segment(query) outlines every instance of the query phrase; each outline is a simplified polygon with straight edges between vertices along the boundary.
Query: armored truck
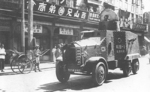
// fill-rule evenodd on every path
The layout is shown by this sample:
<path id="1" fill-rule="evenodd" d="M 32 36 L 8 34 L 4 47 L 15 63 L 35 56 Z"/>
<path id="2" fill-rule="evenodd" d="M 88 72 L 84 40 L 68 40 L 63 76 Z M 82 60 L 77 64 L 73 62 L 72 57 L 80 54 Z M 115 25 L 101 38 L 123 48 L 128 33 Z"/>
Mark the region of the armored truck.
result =
<path id="1" fill-rule="evenodd" d="M 56 75 L 58 80 L 63 83 L 63 82 L 67 82 L 70 77 L 70 74 L 80 74 L 92 76 L 93 82 L 94 84 L 98 86 L 103 84 L 108 74 L 108 70 L 110 69 L 114 69 L 119 68 L 123 71 L 123 75 L 127 77 L 130 73 L 132 71 L 135 75 L 139 69 L 139 62 L 138 58 L 140 58 L 140 54 L 138 36 L 135 34 L 127 30 L 125 31 L 117 31 L 117 26 L 115 31 L 115 28 L 109 27 L 107 22 L 111 22 L 109 21 L 101 21 L 103 22 L 99 24 L 101 25 L 103 24 L 107 27 L 102 30 L 100 28 L 98 31 L 92 30 L 82 31 L 81 34 L 81 40 L 72 42 L 63 46 L 62 49 L 62 56 L 61 56 L 57 58 L 56 67 Z M 113 26 L 116 23 L 111 21 Z"/>

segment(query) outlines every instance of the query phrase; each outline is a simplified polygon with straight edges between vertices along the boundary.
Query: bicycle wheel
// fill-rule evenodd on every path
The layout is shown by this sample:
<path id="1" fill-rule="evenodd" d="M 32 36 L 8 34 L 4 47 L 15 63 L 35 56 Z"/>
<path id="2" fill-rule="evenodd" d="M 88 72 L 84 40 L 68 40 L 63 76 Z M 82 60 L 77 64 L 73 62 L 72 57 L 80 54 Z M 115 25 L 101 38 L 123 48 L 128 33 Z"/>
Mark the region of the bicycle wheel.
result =
<path id="1" fill-rule="evenodd" d="M 21 73 L 30 73 L 32 70 L 32 66 L 33 66 L 31 61 L 26 57 L 21 57 L 17 60 L 19 61 L 18 66 L 18 68 Z"/>
<path id="2" fill-rule="evenodd" d="M 20 73 L 19 69 L 18 68 L 18 63 L 16 59 L 14 58 L 9 61 L 11 61 L 10 65 L 11 69 L 14 73 Z"/>

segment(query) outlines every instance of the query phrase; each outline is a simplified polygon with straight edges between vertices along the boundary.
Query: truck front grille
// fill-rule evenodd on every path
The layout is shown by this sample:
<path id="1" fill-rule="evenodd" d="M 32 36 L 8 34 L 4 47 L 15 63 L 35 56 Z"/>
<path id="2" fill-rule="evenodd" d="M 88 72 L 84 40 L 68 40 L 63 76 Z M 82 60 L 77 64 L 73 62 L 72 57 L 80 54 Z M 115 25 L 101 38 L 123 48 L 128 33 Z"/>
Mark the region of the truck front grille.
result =
<path id="1" fill-rule="evenodd" d="M 65 52 L 64 58 L 66 63 L 77 63 L 75 62 L 76 60 L 76 55 L 75 48 L 67 48 Z"/>
<path id="2" fill-rule="evenodd" d="M 80 48 L 76 48 L 76 59 L 77 65 L 81 65 L 82 64 L 81 59 L 81 49 Z"/>

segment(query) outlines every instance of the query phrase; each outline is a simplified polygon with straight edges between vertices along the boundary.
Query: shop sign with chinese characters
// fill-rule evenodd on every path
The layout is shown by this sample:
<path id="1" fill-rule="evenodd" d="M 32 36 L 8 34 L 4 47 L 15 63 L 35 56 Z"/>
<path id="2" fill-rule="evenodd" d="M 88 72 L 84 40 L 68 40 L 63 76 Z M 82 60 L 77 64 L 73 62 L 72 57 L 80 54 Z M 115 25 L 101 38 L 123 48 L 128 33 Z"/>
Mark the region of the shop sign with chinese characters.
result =
<path id="1" fill-rule="evenodd" d="M 37 1 L 33 0 L 33 10 L 37 12 L 45 13 L 58 16 L 68 17 L 73 18 L 86 20 L 99 21 L 99 17 L 98 15 L 100 14 L 92 13 L 90 11 L 90 13 L 86 11 L 83 11 L 78 9 L 62 6 L 53 4 L 45 2 Z M 28 9 L 28 1 L 26 0 L 25 10 L 26 9 Z"/>
<path id="2" fill-rule="evenodd" d="M 100 21 L 100 17 L 98 13 L 90 12 L 89 13 L 88 19 L 94 21 Z"/>
<path id="3" fill-rule="evenodd" d="M 42 25 L 38 25 L 34 24 L 33 27 L 33 33 L 42 33 Z M 25 32 L 28 32 L 28 25 L 26 23 L 25 28 Z"/>
<path id="4" fill-rule="evenodd" d="M 147 25 L 143 24 L 138 24 L 134 23 L 132 27 L 133 30 L 138 31 L 143 31 L 147 32 L 148 30 Z"/>
<path id="5" fill-rule="evenodd" d="M 59 34 L 62 35 L 73 35 L 73 29 L 69 28 L 61 28 L 60 26 L 59 30 Z"/>

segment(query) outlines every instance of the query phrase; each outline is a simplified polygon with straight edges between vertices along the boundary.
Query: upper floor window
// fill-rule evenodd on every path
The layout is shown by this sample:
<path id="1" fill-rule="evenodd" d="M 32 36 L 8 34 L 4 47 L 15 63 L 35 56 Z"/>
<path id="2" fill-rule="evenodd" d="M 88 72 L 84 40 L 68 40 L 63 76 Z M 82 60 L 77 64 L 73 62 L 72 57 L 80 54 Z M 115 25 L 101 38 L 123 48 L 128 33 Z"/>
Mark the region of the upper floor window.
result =
<path id="1" fill-rule="evenodd" d="M 73 9 L 74 5 L 74 0 L 66 0 L 66 3 L 68 7 L 72 7 Z"/>
<path id="2" fill-rule="evenodd" d="M 59 5 L 59 0 L 46 0 L 46 2 L 53 3 Z"/>
<path id="3" fill-rule="evenodd" d="M 86 0 L 76 0 L 75 7 L 82 10 L 87 11 L 87 4 Z"/>

